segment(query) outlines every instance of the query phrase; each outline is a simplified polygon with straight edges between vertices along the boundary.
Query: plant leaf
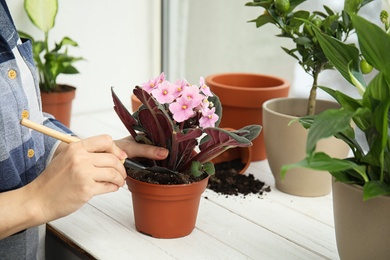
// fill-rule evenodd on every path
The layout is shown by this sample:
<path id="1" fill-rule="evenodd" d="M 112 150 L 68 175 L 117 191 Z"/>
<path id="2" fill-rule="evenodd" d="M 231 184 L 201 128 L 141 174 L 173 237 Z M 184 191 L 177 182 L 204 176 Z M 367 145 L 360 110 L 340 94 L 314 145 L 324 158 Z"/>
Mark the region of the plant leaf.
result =
<path id="1" fill-rule="evenodd" d="M 356 71 L 360 71 L 359 64 L 359 51 L 356 47 L 352 45 L 348 45 L 338 40 L 323 33 L 317 28 L 313 27 L 316 36 L 324 53 L 329 60 L 342 75 L 342 76 L 352 84 L 353 83 L 350 77 L 349 70 L 349 64 L 352 60 L 352 67 Z"/>
<path id="2" fill-rule="evenodd" d="M 306 151 L 308 155 L 312 154 L 315 150 L 317 142 L 321 139 L 327 138 L 345 130 L 350 127 L 350 123 L 354 112 L 349 111 L 341 109 L 328 109 L 315 117 L 315 119 L 309 130 L 307 142 Z"/>
<path id="3" fill-rule="evenodd" d="M 366 201 L 375 197 L 385 195 L 390 195 L 390 186 L 387 184 L 383 182 L 379 181 L 370 181 L 366 183 L 365 184 L 363 188 L 363 200 Z"/>
<path id="4" fill-rule="evenodd" d="M 203 164 L 203 168 L 205 172 L 209 175 L 214 175 L 215 173 L 215 168 L 213 163 L 211 162 L 207 162 Z"/>
<path id="5" fill-rule="evenodd" d="M 353 170 L 361 176 L 363 180 L 368 180 L 365 169 L 367 168 L 363 165 L 358 165 L 351 161 L 343 159 L 332 158 L 328 155 L 322 152 L 317 152 L 319 153 L 314 153 L 309 159 L 308 157 L 299 162 L 287 165 L 282 165 L 281 171 L 282 179 L 286 175 L 287 171 L 294 168 L 301 167 L 308 168 L 321 171 L 328 171 L 336 177 L 338 173 L 343 172 L 349 170 Z"/>
<path id="6" fill-rule="evenodd" d="M 50 29 L 54 27 L 55 20 L 58 10 L 58 0 L 24 0 L 24 7 L 28 16 L 34 25 L 44 32 L 47 33 Z"/>
<path id="7" fill-rule="evenodd" d="M 390 78 L 390 36 L 386 32 L 376 25 L 357 15 L 352 15 L 351 17 L 357 34 L 360 48 L 363 55 L 369 64 L 370 64 L 378 70 L 382 72 Z"/>
<path id="8" fill-rule="evenodd" d="M 111 91 L 114 104 L 114 109 L 119 117 L 126 128 L 130 133 L 135 140 L 137 135 L 132 126 L 138 124 L 138 122 L 131 115 L 129 111 L 128 111 L 120 100 L 115 93 L 113 89 L 113 87 L 111 87 Z"/>
<path id="9" fill-rule="evenodd" d="M 223 152 L 230 148 L 235 147 L 244 147 L 251 146 L 252 142 L 247 138 L 255 138 L 260 132 L 262 128 L 258 125 L 251 125 L 238 130 L 232 131 L 228 131 L 224 129 L 218 128 L 205 128 L 203 132 L 207 135 L 200 140 L 199 150 L 201 151 L 191 158 L 191 159 L 195 161 L 199 161 L 200 163 L 204 163 L 211 160 Z M 187 169 L 190 162 L 190 160 L 184 164 L 177 170 L 183 169 Z"/>

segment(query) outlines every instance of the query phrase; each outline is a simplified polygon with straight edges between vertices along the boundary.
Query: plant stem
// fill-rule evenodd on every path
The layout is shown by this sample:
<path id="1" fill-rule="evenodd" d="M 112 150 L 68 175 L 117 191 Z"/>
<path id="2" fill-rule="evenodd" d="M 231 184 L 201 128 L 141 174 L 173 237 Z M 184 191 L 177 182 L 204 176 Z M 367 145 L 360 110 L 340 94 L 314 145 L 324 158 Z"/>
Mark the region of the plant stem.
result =
<path id="1" fill-rule="evenodd" d="M 50 78 L 47 74 L 49 73 L 44 65 L 42 65 L 42 72 L 44 79 L 44 89 L 49 92 L 51 91 L 50 85 L 51 83 L 49 79 Z M 44 45 L 45 51 L 45 53 L 49 53 L 48 38 L 48 32 L 45 32 L 44 35 L 44 41 L 45 47 Z M 46 57 L 42 57 L 45 59 L 46 59 Z"/>
<path id="2" fill-rule="evenodd" d="M 320 63 L 315 68 L 312 75 L 313 77 L 313 81 L 308 101 L 307 114 L 308 115 L 314 115 L 315 111 L 317 94 L 317 87 L 318 77 L 320 73 L 323 69 L 323 65 L 324 64 Z"/>

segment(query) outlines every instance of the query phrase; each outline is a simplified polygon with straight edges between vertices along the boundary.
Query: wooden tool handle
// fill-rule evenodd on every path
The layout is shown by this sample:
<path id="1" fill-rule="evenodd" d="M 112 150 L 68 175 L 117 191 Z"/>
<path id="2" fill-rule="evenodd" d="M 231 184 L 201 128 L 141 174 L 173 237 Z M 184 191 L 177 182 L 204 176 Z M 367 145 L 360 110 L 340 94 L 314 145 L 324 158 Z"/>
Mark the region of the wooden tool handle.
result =
<path id="1" fill-rule="evenodd" d="M 57 139 L 62 141 L 66 143 L 76 142 L 82 140 L 74 136 L 68 135 L 45 126 L 34 122 L 28 119 L 24 118 L 20 121 L 20 124 L 34 130 L 39 132 Z"/>

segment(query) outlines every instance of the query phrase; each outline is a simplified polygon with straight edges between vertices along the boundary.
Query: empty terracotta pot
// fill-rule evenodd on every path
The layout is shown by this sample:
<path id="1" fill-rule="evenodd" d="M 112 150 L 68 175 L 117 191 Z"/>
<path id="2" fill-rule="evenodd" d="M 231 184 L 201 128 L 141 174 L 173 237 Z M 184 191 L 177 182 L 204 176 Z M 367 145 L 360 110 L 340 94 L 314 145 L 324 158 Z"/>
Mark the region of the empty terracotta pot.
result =
<path id="1" fill-rule="evenodd" d="M 140 100 L 133 94 L 131 96 L 131 102 L 132 112 L 134 112 L 138 110 L 138 109 L 142 104 Z"/>
<path id="2" fill-rule="evenodd" d="M 219 97 L 222 104 L 223 112 L 220 127 L 239 129 L 247 125 L 255 124 L 262 125 L 262 104 L 269 99 L 280 97 L 287 97 L 289 92 L 290 86 L 289 82 L 281 78 L 269 75 L 245 73 L 224 73 L 220 74 L 216 74 L 206 77 L 206 84 L 210 87 L 211 91 Z M 253 140 L 252 153 L 252 161 L 257 161 L 266 159 L 266 154 L 263 134 L 261 131 L 260 136 Z"/>

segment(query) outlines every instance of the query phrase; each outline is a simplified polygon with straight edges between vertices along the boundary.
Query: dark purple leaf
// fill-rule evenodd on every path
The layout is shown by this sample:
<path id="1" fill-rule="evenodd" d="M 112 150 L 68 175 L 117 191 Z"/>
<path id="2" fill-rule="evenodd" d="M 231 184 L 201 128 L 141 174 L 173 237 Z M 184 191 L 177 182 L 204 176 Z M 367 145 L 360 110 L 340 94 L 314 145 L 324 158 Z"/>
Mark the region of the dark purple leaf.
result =
<path id="1" fill-rule="evenodd" d="M 114 91 L 112 86 L 111 91 L 114 104 L 114 109 L 124 125 L 130 133 L 135 140 L 136 135 L 137 135 L 133 128 L 133 125 L 137 125 L 137 122 L 135 118 L 133 118 L 129 111 L 126 108 L 117 96 Z"/>

